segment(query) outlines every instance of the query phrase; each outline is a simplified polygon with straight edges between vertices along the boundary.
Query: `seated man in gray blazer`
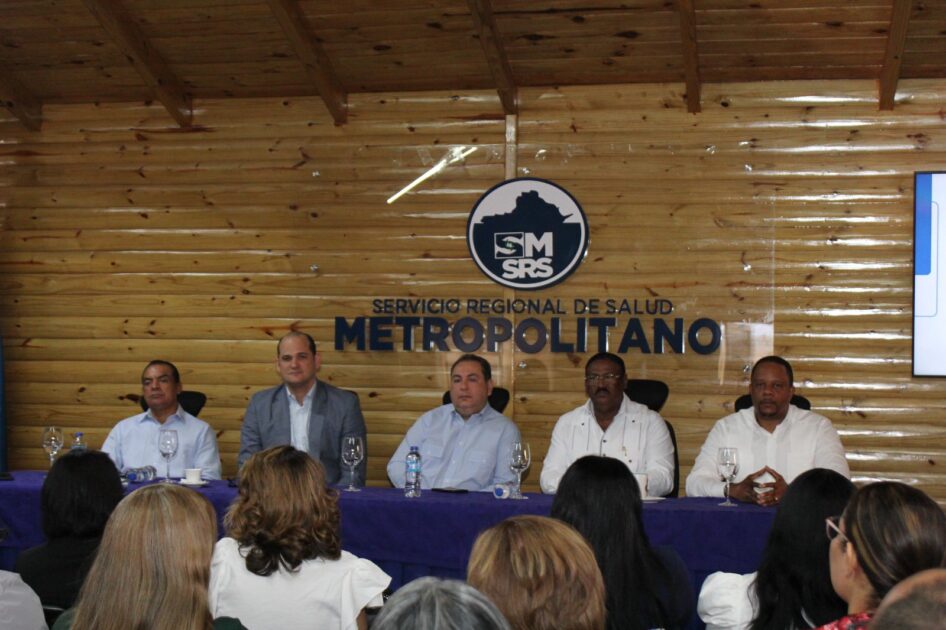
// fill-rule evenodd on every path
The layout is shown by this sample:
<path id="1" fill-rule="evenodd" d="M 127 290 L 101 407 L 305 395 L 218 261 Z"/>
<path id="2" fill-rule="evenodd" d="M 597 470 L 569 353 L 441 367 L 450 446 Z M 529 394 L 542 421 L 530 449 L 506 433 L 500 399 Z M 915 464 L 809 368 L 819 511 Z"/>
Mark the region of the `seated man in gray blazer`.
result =
<path id="1" fill-rule="evenodd" d="M 357 394 L 317 381 L 316 374 L 322 362 L 314 341 L 308 334 L 293 331 L 281 338 L 277 346 L 276 369 L 284 381 L 282 385 L 264 390 L 253 395 L 246 410 L 241 431 L 241 444 L 237 462 L 240 467 L 254 453 L 276 445 L 291 445 L 297 449 L 307 452 L 324 466 L 328 483 L 350 483 L 350 469 L 341 463 L 341 441 L 345 436 L 360 436 L 364 442 L 364 452 L 367 453 L 366 429 Z M 355 469 L 355 482 L 363 486 L 366 475 L 366 456 Z"/>

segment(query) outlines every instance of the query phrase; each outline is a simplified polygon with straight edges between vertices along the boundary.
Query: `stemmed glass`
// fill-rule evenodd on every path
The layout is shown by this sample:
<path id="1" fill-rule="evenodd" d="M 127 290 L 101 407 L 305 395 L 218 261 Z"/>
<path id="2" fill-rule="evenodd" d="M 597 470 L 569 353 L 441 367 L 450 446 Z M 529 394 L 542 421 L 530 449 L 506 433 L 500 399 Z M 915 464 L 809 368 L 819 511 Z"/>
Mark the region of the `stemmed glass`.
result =
<path id="1" fill-rule="evenodd" d="M 349 486 L 344 490 L 350 492 L 357 492 L 361 490 L 355 486 L 355 467 L 364 459 L 364 447 L 362 438 L 359 436 L 344 436 L 342 444 L 342 460 L 345 465 L 349 466 L 351 473 Z"/>
<path id="2" fill-rule="evenodd" d="M 516 486 L 509 498 L 512 499 L 523 500 L 529 498 L 521 494 L 521 475 L 529 468 L 531 461 L 531 451 L 528 443 L 524 442 L 515 442 L 513 446 L 510 466 L 511 470 L 517 474 Z"/>
<path id="3" fill-rule="evenodd" d="M 45 427 L 42 437 L 42 445 L 50 460 L 50 468 L 52 468 L 56 456 L 63 446 L 64 440 L 63 432 L 61 428 L 54 426 Z"/>
<path id="4" fill-rule="evenodd" d="M 177 452 L 179 443 L 177 431 L 170 429 L 161 429 L 159 435 L 159 450 L 166 462 L 166 473 L 165 483 L 171 483 L 170 470 L 170 462 Z"/>
<path id="5" fill-rule="evenodd" d="M 738 460 L 737 449 L 733 447 L 722 447 L 718 449 L 717 460 L 717 469 L 721 477 L 726 483 L 725 492 L 726 500 L 718 505 L 730 507 L 734 507 L 738 505 L 730 500 L 730 485 L 734 479 L 738 469 Z"/>

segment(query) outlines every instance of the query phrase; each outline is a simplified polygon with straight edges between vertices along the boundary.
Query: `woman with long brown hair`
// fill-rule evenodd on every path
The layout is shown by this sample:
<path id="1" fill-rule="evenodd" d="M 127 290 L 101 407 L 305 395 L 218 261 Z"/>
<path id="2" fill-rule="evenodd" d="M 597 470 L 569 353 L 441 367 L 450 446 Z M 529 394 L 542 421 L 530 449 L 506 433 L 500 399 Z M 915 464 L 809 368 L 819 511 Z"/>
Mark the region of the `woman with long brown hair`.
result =
<path id="1" fill-rule="evenodd" d="M 328 488 L 323 467 L 307 454 L 290 446 L 278 446 L 254 454 L 242 468 L 238 494 L 225 517 L 228 536 L 218 541 L 213 557 L 210 593 L 211 609 L 215 614 L 239 617 L 249 629 L 320 628 L 346 630 L 366 627 L 364 607 L 381 606 L 383 592 L 392 579 L 372 563 L 342 550 L 339 533 L 340 519 L 336 493 Z"/>
<path id="2" fill-rule="evenodd" d="M 170 484 L 157 484 L 136 490 L 121 501 L 109 519 L 95 560 L 80 591 L 76 607 L 63 614 L 54 626 L 54 630 L 126 630 L 133 628 L 152 630 L 238 630 L 244 627 L 233 619 L 212 619 L 208 604 L 208 587 L 211 557 L 217 532 L 215 511 L 207 499 L 193 490 Z"/>
<path id="3" fill-rule="evenodd" d="M 840 517 L 831 517 L 826 520 L 826 534 L 830 540 L 829 559 L 832 585 L 837 593 L 847 604 L 847 615 L 833 622 L 819 627 L 820 630 L 852 630 L 866 627 L 882 599 L 899 582 L 921 571 L 946 566 L 946 516 L 936 502 L 917 488 L 894 482 L 879 482 L 862 487 L 856 491 Z"/>

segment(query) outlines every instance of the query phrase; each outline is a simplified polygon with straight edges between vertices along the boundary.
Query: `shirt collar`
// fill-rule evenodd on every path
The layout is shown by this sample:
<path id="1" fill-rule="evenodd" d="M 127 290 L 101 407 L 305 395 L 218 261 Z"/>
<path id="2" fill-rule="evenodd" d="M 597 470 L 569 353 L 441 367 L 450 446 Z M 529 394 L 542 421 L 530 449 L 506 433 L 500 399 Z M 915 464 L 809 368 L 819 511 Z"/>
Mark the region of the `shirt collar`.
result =
<path id="1" fill-rule="evenodd" d="M 175 422 L 184 422 L 183 409 L 179 404 L 177 408 L 172 414 L 168 416 L 163 424 L 165 427 L 168 423 Z M 147 421 L 155 422 L 161 424 L 154 416 L 149 408 L 141 417 L 140 423 Z"/>
<path id="2" fill-rule="evenodd" d="M 452 418 L 462 423 L 472 424 L 477 422 L 484 421 L 492 409 L 488 402 L 486 404 L 480 411 L 470 415 L 470 417 L 465 421 L 458 412 L 452 402 L 448 403 L 450 407 L 451 417 Z"/>
<path id="3" fill-rule="evenodd" d="M 614 418 L 614 422 L 620 421 L 618 419 L 623 419 L 628 412 L 628 407 L 629 399 L 627 395 L 623 394 L 621 405 Z M 597 424 L 597 422 L 592 401 L 589 397 L 584 406 L 585 413 Z"/>
<path id="4" fill-rule="evenodd" d="M 308 403 L 313 399 L 316 389 L 317 385 L 317 381 L 315 381 L 304 397 L 302 405 L 303 406 Z M 290 402 L 296 402 L 296 404 L 299 404 L 294 396 L 288 386 L 284 386 L 284 389 L 288 398 Z"/>

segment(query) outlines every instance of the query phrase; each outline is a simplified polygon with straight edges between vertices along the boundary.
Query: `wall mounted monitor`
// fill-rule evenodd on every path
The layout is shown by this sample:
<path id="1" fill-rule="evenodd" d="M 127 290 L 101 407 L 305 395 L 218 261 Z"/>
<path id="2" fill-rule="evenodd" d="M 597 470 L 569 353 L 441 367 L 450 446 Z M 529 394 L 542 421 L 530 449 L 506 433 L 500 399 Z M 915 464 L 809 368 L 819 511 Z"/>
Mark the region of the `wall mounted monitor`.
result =
<path id="1" fill-rule="evenodd" d="M 946 172 L 916 172 L 915 177 L 914 200 L 914 279 L 913 376 L 946 376 L 946 214 Z"/>

